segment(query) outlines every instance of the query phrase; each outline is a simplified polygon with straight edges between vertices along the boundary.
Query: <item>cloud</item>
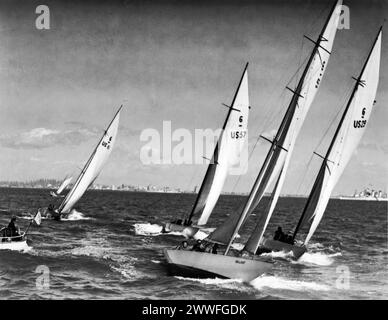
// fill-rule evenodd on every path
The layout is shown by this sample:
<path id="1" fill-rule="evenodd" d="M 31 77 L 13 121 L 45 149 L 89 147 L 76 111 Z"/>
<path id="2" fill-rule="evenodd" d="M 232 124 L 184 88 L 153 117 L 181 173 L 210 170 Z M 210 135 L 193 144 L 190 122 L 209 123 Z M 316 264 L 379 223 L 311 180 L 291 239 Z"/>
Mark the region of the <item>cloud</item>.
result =
<path id="1" fill-rule="evenodd" d="M 0 136 L 0 145 L 7 148 L 16 149 L 43 149 L 58 145 L 78 145 L 97 135 L 97 131 L 83 128 L 60 131 L 61 130 L 54 130 L 40 127 L 32 129 L 30 131 L 14 134 Z"/>

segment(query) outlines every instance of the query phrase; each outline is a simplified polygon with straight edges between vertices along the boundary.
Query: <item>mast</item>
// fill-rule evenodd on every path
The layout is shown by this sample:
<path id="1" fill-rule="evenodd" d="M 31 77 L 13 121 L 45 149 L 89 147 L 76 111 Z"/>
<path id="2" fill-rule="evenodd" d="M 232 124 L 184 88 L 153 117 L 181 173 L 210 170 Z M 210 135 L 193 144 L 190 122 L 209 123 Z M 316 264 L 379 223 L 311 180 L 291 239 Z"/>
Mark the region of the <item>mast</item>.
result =
<path id="1" fill-rule="evenodd" d="M 210 164 L 209 164 L 197 196 L 195 202 L 191 211 L 188 217 L 188 223 L 191 222 L 194 215 L 195 214 L 203 209 L 203 207 L 198 210 L 197 206 L 198 206 L 200 201 L 205 197 L 204 201 L 206 205 L 206 199 L 209 194 L 204 194 L 205 190 L 208 185 L 209 180 L 215 173 L 215 169 L 218 164 L 218 159 L 220 146 L 223 133 L 226 127 L 232 111 L 236 111 L 239 112 L 239 110 L 235 109 L 234 106 L 235 101 L 249 64 L 248 61 L 245 66 L 237 88 L 234 95 L 231 106 L 224 105 L 229 108 L 227 115 L 223 124 L 221 132 L 214 150 L 212 158 Z"/>
<path id="2" fill-rule="evenodd" d="M 81 172 L 72 188 L 63 201 L 58 209 L 58 212 L 61 213 L 67 202 L 71 197 L 74 193 L 82 179 L 89 166 L 95 155 L 97 150 L 108 131 L 113 122 L 121 110 L 123 106 L 124 105 L 121 105 L 115 115 L 110 122 L 99 141 L 85 165 L 81 171 Z"/>
<path id="3" fill-rule="evenodd" d="M 318 48 L 320 48 L 330 54 L 330 52 L 320 45 L 322 41 L 329 41 L 323 37 L 323 36 L 330 20 L 337 6 L 340 1 L 335 1 L 333 6 L 316 41 L 307 38 L 315 44 L 295 90 L 293 90 L 287 87 L 293 94 L 292 98 L 273 141 L 266 138 L 263 138 L 272 143 L 263 164 L 252 188 L 249 197 L 229 239 L 225 253 L 226 256 L 235 237 L 245 220 L 248 214 L 254 210 L 261 200 L 268 185 L 274 173 L 277 162 L 282 151 L 289 152 L 284 144 L 286 140 L 294 117 L 295 111 L 299 106 L 298 103 L 299 99 L 306 99 L 301 94 L 302 89 L 305 82 L 306 76 L 312 64 L 314 58 L 316 54 L 320 55 Z M 261 233 L 263 230 L 257 230 L 255 230 L 248 241 L 251 246 L 251 241 L 256 242 L 256 233 Z M 265 226 L 260 227 L 260 221 L 259 222 L 258 227 L 261 229 Z M 278 184 L 276 184 L 274 191 L 276 189 Z M 255 242 L 255 247 L 259 244 Z M 261 216 L 259 220 L 263 219 Z"/>
<path id="4" fill-rule="evenodd" d="M 303 226 L 311 217 L 315 210 L 318 201 L 320 196 L 320 190 L 322 186 L 326 168 L 328 168 L 330 174 L 330 170 L 328 166 L 328 162 L 331 162 L 329 158 L 331 152 L 337 140 L 340 131 L 352 102 L 355 95 L 359 87 L 366 85 L 362 79 L 365 69 L 368 63 L 377 41 L 379 38 L 383 26 L 381 26 L 365 61 L 358 78 L 353 78 L 356 82 L 354 86 L 350 97 L 339 122 L 329 146 L 325 156 L 323 157 L 317 154 L 319 156 L 323 159 L 319 172 L 312 188 L 301 216 L 296 227 L 293 236 L 294 240 L 298 232 Z M 306 214 L 310 211 L 310 215 Z"/>

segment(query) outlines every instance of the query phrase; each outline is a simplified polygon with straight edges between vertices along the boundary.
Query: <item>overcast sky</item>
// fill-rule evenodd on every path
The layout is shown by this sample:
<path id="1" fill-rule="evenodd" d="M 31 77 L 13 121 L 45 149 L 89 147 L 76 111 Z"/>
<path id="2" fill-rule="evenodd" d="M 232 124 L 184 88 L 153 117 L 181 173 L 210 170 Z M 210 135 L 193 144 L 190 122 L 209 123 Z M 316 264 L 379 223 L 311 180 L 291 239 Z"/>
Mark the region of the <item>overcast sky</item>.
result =
<path id="1" fill-rule="evenodd" d="M 227 112 L 220 103 L 230 103 L 245 63 L 250 62 L 248 71 L 251 109 L 249 123 L 250 151 L 259 133 L 276 130 L 292 95 L 284 88 L 312 49 L 312 45 L 303 36 L 317 37 L 330 10 L 333 1 L 263 1 L 259 3 L 239 1 L 178 1 L 174 2 L 118 1 L 101 2 L 93 1 L 44 1 L 50 10 L 50 30 L 35 29 L 36 8 L 42 1 L 8 1 L 0 0 L 0 180 L 28 180 L 38 178 L 61 178 L 70 173 L 77 173 L 86 160 L 119 106 L 124 103 L 116 147 L 96 183 L 170 186 L 190 189 L 201 183 L 207 165 L 142 165 L 139 156 L 140 148 L 146 143 L 139 141 L 140 133 L 147 128 L 161 129 L 163 120 L 172 121 L 172 129 L 186 128 L 192 132 L 197 128 L 220 128 Z M 295 147 L 283 193 L 305 193 L 309 191 L 321 160 L 311 156 L 313 151 L 324 153 L 338 119 L 334 117 L 343 106 L 354 82 L 350 77 L 358 75 L 378 30 L 387 14 L 386 0 L 364 1 L 344 1 L 350 9 L 350 30 L 338 30 L 328 68 Z M 333 193 L 349 193 L 372 184 L 375 188 L 387 190 L 388 118 L 388 45 L 383 32 L 382 57 L 377 102 L 362 141 Z M 260 140 L 250 160 L 249 171 L 245 176 L 228 178 L 226 191 L 249 191 L 268 148 L 268 144 Z M 319 144 L 329 124 L 333 123 L 323 141 Z"/>

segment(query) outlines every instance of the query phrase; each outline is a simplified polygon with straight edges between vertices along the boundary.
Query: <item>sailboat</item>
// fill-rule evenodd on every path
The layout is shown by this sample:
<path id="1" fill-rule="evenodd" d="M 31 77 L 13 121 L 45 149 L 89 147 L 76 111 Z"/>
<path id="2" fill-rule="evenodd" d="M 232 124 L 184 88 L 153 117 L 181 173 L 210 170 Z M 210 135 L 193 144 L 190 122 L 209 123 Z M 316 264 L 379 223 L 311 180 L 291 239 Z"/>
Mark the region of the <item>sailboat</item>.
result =
<path id="1" fill-rule="evenodd" d="M 102 136 L 100 140 L 83 168 L 74 184 L 58 208 L 49 213 L 55 220 L 59 220 L 65 214 L 69 214 L 75 205 L 85 192 L 94 182 L 97 178 L 111 153 L 115 142 L 118 130 L 120 113 L 122 105 L 118 110 Z"/>
<path id="2" fill-rule="evenodd" d="M 379 75 L 381 48 L 382 27 L 381 27 L 359 75 L 358 78 L 353 78 L 355 82 L 350 98 L 348 101 L 325 156 L 318 155 L 322 158 L 322 163 L 319 171 L 312 188 L 301 216 L 295 229 L 292 237 L 294 242 L 298 233 L 305 225 L 310 224 L 308 233 L 302 245 L 287 244 L 279 241 L 267 238 L 260 239 L 256 237 L 259 241 L 250 240 L 247 250 L 254 253 L 260 245 L 261 250 L 293 252 L 294 257 L 298 259 L 304 252 L 308 243 L 315 232 L 322 218 L 325 211 L 331 194 L 336 184 L 344 170 L 363 135 L 374 105 L 379 79 Z"/>
<path id="3" fill-rule="evenodd" d="M 225 120 L 211 160 L 202 183 L 190 214 L 184 219 L 178 219 L 164 225 L 163 231 L 167 233 L 172 231 L 181 232 L 187 237 L 193 237 L 198 231 L 200 227 L 206 225 L 209 218 L 218 200 L 228 174 L 233 166 L 239 164 L 241 151 L 248 138 L 247 130 L 249 110 L 248 79 L 248 62 L 245 67 L 233 99 L 230 106 L 223 104 L 229 109 Z M 198 217 L 195 227 L 193 224 L 193 218 Z"/>
<path id="4" fill-rule="evenodd" d="M 271 263 L 253 257 L 255 252 L 250 251 L 250 244 L 257 236 L 257 227 L 251 235 L 242 252 L 229 254 L 233 242 L 238 232 L 244 223 L 259 203 L 268 187 L 274 179 L 278 175 L 273 194 L 273 200 L 279 196 L 279 191 L 283 182 L 295 141 L 308 111 L 318 90 L 329 59 L 337 28 L 340 14 L 342 1 L 340 0 L 334 4 L 317 40 L 308 39 L 314 43 L 314 47 L 296 88 L 292 89 L 287 87 L 293 94 L 285 115 L 273 140 L 263 136 L 271 145 L 263 164 L 241 212 L 237 211 L 233 214 L 204 240 L 204 248 L 216 245 L 226 246 L 223 256 L 219 254 L 212 254 L 200 252 L 174 249 L 166 249 L 165 254 L 171 270 L 174 274 L 182 270 L 186 275 L 188 270 L 197 277 L 205 274 L 219 277 L 238 278 L 248 282 L 271 269 Z M 267 221 L 261 218 L 259 222 L 266 225 Z M 249 268 L 254 265 L 253 271 Z"/>
<path id="5" fill-rule="evenodd" d="M 65 190 L 65 189 L 71 182 L 73 178 L 72 176 L 68 177 L 65 177 L 65 178 L 62 182 L 59 188 L 55 192 L 51 191 L 50 190 L 50 195 L 53 197 L 63 197 L 65 196 L 60 194 Z"/>
<path id="6" fill-rule="evenodd" d="M 33 224 L 39 226 L 41 223 L 41 214 L 39 210 L 38 210 L 34 217 L 31 219 L 29 224 L 26 230 L 15 235 L 9 227 L 4 227 L 0 228 L 0 250 L 23 250 L 28 247 L 27 242 L 27 235 L 30 228 Z"/>

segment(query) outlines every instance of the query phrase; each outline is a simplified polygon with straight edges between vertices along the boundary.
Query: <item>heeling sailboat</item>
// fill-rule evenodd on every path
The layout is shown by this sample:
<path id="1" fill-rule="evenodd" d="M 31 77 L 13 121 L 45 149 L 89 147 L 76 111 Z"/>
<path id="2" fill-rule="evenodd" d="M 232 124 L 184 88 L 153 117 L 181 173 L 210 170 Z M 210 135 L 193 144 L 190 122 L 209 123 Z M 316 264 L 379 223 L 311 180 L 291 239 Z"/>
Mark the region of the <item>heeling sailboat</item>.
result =
<path id="1" fill-rule="evenodd" d="M 73 186 L 59 207 L 53 215 L 55 219 L 59 219 L 64 214 L 68 214 L 87 189 L 91 186 L 98 176 L 111 153 L 116 139 L 119 124 L 120 112 L 122 107 L 121 105 L 105 131 L 99 142 L 93 151 Z"/>
<path id="2" fill-rule="evenodd" d="M 71 182 L 73 178 L 72 176 L 68 177 L 65 177 L 65 178 L 62 182 L 59 188 L 55 192 L 51 191 L 50 194 L 53 197 L 65 197 L 62 195 L 61 194 Z"/>
<path id="3" fill-rule="evenodd" d="M 248 137 L 247 133 L 247 129 L 249 110 L 248 79 L 248 62 L 245 67 L 234 97 L 230 106 L 224 105 L 229 109 L 225 120 L 211 160 L 192 209 L 190 213 L 186 219 L 180 219 L 171 223 L 166 223 L 164 227 L 164 232 L 176 231 L 181 232 L 187 237 L 193 237 L 199 229 L 199 227 L 206 224 L 218 200 L 225 182 L 226 178 L 232 167 L 239 164 L 242 149 Z M 196 226 L 192 226 L 194 217 L 198 217 Z"/>
<path id="4" fill-rule="evenodd" d="M 338 24 L 342 1 L 340 0 L 335 3 L 317 40 L 311 40 L 315 45 L 297 86 L 295 90 L 288 88 L 293 94 L 292 98 L 285 115 L 273 140 L 263 137 L 272 144 L 242 211 L 232 215 L 220 226 L 205 239 L 206 246 L 217 245 L 227 245 L 223 256 L 212 254 L 182 250 L 165 250 L 165 255 L 173 272 L 183 271 L 185 275 L 188 271 L 199 276 L 205 274 L 231 278 L 238 278 L 249 281 L 271 269 L 271 264 L 265 261 L 244 257 L 244 253 L 229 255 L 231 246 L 238 232 L 244 223 L 247 217 L 258 205 L 266 190 L 278 173 L 279 174 L 272 197 L 275 202 L 277 198 L 285 175 L 296 138 L 317 91 L 326 68 Z M 250 250 L 252 239 L 256 238 L 257 227 L 245 247 L 246 251 L 256 253 Z M 269 222 L 261 216 L 257 225 L 264 226 Z M 250 268 L 254 265 L 253 270 Z"/>
<path id="5" fill-rule="evenodd" d="M 336 184 L 344 170 L 364 133 L 374 104 L 379 80 L 379 76 L 381 49 L 382 26 L 378 33 L 358 78 L 354 78 L 356 82 L 349 100 L 335 132 L 326 154 L 323 159 L 320 169 L 294 233 L 293 239 L 307 223 L 311 224 L 307 235 L 304 241 L 304 246 L 308 243 L 315 232 L 322 218 L 325 211 L 331 194 Z"/>

